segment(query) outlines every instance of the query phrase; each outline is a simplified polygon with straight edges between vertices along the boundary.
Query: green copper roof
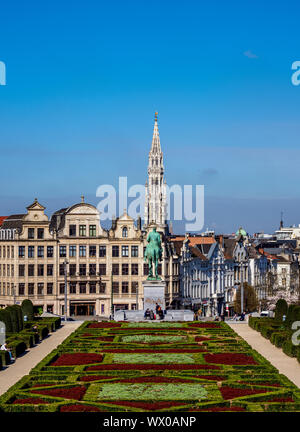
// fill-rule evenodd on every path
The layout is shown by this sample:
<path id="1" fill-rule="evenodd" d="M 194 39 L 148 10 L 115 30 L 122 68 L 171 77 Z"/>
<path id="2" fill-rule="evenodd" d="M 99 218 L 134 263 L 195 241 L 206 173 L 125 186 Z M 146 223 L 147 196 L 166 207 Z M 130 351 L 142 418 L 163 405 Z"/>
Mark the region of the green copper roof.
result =
<path id="1" fill-rule="evenodd" d="M 240 227 L 236 233 L 237 237 L 239 235 L 246 236 L 247 234 L 245 230 L 241 227 Z"/>

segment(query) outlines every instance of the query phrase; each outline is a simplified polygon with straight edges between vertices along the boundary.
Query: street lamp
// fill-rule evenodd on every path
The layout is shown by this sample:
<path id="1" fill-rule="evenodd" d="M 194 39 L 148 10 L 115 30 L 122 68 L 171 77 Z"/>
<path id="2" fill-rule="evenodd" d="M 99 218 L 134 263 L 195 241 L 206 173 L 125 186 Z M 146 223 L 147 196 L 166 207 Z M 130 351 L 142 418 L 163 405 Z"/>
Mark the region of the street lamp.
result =
<path id="1" fill-rule="evenodd" d="M 111 318 L 112 320 L 114 316 L 114 312 L 113 297 L 113 274 L 111 271 Z"/>
<path id="2" fill-rule="evenodd" d="M 67 269 L 68 261 L 66 260 L 64 260 L 64 311 L 65 323 L 67 320 Z"/>

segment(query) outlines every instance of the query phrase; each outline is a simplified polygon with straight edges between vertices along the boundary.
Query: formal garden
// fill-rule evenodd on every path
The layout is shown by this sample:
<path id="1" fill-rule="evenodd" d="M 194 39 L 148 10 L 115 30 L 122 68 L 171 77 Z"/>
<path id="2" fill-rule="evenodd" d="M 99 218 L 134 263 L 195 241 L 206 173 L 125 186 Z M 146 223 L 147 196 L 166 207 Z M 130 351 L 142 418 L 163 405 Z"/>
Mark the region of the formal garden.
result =
<path id="1" fill-rule="evenodd" d="M 0 310 L 0 322 L 5 323 L 5 341 L 14 358 L 21 356 L 26 350 L 33 347 L 48 336 L 50 332 L 54 332 L 60 327 L 61 323 L 60 317 L 55 317 L 43 318 L 34 316 L 34 308 L 32 302 L 27 299 L 23 301 L 21 306 L 17 305 L 12 305 Z M 8 351 L 0 350 L 0 370 L 11 363 L 10 356 Z"/>
<path id="2" fill-rule="evenodd" d="M 89 322 L 84 323 L 34 368 L 0 398 L 0 410 L 7 412 L 89 412 L 129 412 L 133 411 L 168 412 L 220 412 L 224 411 L 241 412 L 267 412 L 300 411 L 300 390 L 284 376 L 280 374 L 268 361 L 255 351 L 224 322 L 147 322 L 143 323 L 113 322 Z"/>
<path id="3" fill-rule="evenodd" d="M 274 318 L 257 318 L 251 317 L 249 320 L 249 325 L 255 330 L 261 333 L 262 336 L 271 341 L 276 347 L 281 348 L 285 354 L 291 357 L 296 357 L 300 364 L 300 345 L 293 344 L 292 336 L 296 329 L 292 329 L 292 324 L 298 321 L 300 326 L 300 306 L 293 304 L 288 305 L 284 299 L 281 299 L 276 303 L 275 314 Z"/>

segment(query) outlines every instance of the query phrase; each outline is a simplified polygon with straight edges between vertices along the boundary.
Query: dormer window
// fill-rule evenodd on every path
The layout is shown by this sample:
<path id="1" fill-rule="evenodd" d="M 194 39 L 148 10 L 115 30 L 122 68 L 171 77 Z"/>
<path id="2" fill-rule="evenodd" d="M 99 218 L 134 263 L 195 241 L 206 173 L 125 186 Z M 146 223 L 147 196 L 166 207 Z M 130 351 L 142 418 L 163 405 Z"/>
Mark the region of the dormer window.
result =
<path id="1" fill-rule="evenodd" d="M 122 232 L 122 236 L 123 238 L 127 238 L 128 236 L 128 231 L 127 227 L 123 227 Z"/>
<path id="2" fill-rule="evenodd" d="M 34 239 L 34 228 L 28 228 L 28 239 Z"/>

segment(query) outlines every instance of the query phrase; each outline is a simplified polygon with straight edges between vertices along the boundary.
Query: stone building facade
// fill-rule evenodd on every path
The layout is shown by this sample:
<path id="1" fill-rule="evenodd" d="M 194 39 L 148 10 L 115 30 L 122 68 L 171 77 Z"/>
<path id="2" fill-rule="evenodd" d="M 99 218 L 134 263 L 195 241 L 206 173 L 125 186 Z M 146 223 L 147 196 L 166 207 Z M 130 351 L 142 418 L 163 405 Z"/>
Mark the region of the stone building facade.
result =
<path id="1" fill-rule="evenodd" d="M 143 287 L 142 282 L 148 276 L 148 268 L 144 260 L 144 251 L 147 236 L 154 222 L 162 237 L 163 257 L 159 267 L 159 272 L 166 283 L 166 308 L 177 307 L 179 299 L 179 255 L 172 241 L 166 221 L 166 210 L 164 190 L 164 171 L 156 115 L 151 149 L 149 154 L 148 181 L 154 187 L 147 190 L 146 199 L 145 223 L 143 227 L 140 219 L 135 221 L 124 211 L 123 215 L 113 220 L 110 229 L 101 228 L 100 215 L 96 207 L 85 202 L 83 196 L 80 202 L 57 211 L 49 219 L 45 212 L 45 207 L 40 204 L 37 199 L 27 209 L 27 213 L 5 217 L 0 219 L 0 306 L 21 302 L 26 298 L 30 298 L 35 306 L 56 314 L 64 314 L 65 296 L 65 284 L 67 288 L 67 315 L 96 315 L 102 317 L 109 317 L 113 309 L 127 309 L 131 310 L 143 308 Z"/>

